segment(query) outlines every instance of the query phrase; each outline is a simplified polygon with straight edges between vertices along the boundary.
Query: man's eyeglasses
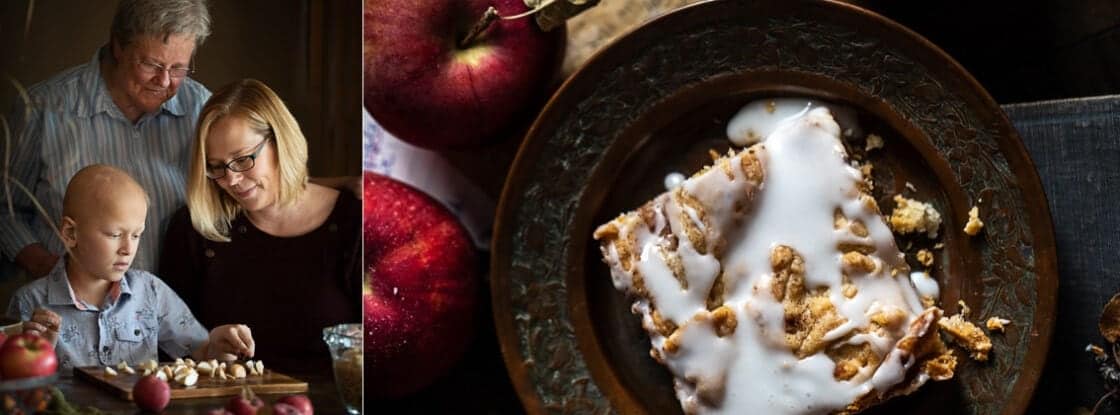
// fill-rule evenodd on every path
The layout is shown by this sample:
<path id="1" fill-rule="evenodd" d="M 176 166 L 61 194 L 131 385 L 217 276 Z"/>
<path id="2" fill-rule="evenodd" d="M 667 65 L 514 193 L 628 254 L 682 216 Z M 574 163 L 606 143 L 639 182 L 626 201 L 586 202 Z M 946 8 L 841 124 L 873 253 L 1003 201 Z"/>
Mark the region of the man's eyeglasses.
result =
<path id="1" fill-rule="evenodd" d="M 160 64 L 144 61 L 146 60 L 138 60 L 137 63 L 142 72 L 148 76 L 154 76 L 161 75 L 165 70 L 171 78 L 180 79 L 195 73 L 193 69 L 186 67 L 166 67 Z"/>
<path id="2" fill-rule="evenodd" d="M 244 172 L 253 168 L 255 164 L 255 160 L 263 149 L 265 144 L 273 137 L 271 135 L 263 139 L 261 143 L 257 145 L 254 151 L 248 155 L 235 158 L 227 163 L 219 165 L 214 165 L 206 164 L 206 175 L 209 179 L 216 180 L 225 177 L 227 170 L 234 172 Z"/>

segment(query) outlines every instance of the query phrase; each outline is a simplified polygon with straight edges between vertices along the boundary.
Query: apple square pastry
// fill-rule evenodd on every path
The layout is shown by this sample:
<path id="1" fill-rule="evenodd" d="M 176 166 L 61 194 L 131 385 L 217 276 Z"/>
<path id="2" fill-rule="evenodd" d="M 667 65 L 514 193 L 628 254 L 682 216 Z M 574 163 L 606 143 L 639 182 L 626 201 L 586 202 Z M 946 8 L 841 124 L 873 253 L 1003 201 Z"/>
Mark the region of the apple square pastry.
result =
<path id="1" fill-rule="evenodd" d="M 951 379 L 957 362 L 937 333 L 942 310 L 936 307 L 937 287 L 933 279 L 915 280 L 860 172 L 850 165 L 840 136 L 841 129 L 826 106 L 805 109 L 767 127 L 758 144 L 728 154 L 647 203 L 598 227 L 594 233 L 616 288 L 635 298 L 631 311 L 639 315 L 652 343 L 651 356 L 671 371 L 677 396 L 685 413 L 768 414 L 853 413 L 915 390 L 929 380 Z"/>

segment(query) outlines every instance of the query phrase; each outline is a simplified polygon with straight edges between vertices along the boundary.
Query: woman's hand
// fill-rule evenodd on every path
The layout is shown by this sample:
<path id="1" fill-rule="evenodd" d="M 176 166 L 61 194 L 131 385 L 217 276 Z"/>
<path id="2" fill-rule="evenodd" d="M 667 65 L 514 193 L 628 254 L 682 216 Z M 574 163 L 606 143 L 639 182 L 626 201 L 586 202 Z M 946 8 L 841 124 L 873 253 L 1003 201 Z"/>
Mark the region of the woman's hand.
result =
<path id="1" fill-rule="evenodd" d="M 57 344 L 58 335 L 58 331 L 61 325 L 61 318 L 58 314 L 43 308 L 36 308 L 33 313 L 30 320 L 23 323 L 23 332 L 33 334 L 44 338 L 50 342 L 52 346 Z"/>
<path id="2" fill-rule="evenodd" d="M 210 332 L 208 342 L 205 348 L 204 359 L 217 359 L 221 361 L 234 361 L 241 357 L 250 358 L 254 356 L 255 352 L 255 345 L 250 329 L 246 325 L 238 324 L 233 324 L 229 325 L 223 325 L 215 328 Z"/>

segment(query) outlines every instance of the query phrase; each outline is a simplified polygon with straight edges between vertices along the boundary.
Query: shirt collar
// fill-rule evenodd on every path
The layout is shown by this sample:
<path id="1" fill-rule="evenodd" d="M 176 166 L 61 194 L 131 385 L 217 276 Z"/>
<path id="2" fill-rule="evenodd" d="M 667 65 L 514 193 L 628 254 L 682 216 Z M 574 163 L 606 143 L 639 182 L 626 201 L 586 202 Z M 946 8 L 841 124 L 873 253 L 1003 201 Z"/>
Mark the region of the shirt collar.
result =
<path id="1" fill-rule="evenodd" d="M 109 53 L 109 45 L 97 49 L 89 63 L 90 70 L 85 74 L 84 85 L 94 85 L 93 94 L 89 99 L 88 105 L 79 107 L 78 114 L 88 117 L 102 112 L 123 117 L 122 112 L 113 100 L 106 82 L 101 72 L 101 58 L 105 53 Z M 161 104 L 160 113 L 165 112 L 175 116 L 183 117 L 186 113 L 178 92 L 173 97 Z M 184 84 L 190 80 L 185 78 L 181 81 L 180 90 Z M 148 114 L 144 114 L 141 120 L 152 116 Z"/>
<path id="2" fill-rule="evenodd" d="M 189 82 L 189 78 L 185 78 L 180 81 L 179 88 L 174 96 L 170 99 L 164 102 L 161 106 L 162 111 L 180 117 L 185 116 L 185 111 L 180 99 L 180 93 L 182 90 L 185 83 Z"/>
<path id="3" fill-rule="evenodd" d="M 119 299 L 124 298 L 131 297 L 132 293 L 129 285 L 127 276 L 134 271 L 128 270 L 130 271 L 126 271 L 125 276 L 123 277 L 116 283 L 114 285 L 110 292 L 113 297 L 113 302 L 117 303 Z"/>
<path id="4" fill-rule="evenodd" d="M 74 304 L 74 300 L 68 279 L 66 278 L 65 265 L 65 257 L 59 259 L 48 275 L 43 278 L 47 278 L 47 300 L 49 305 L 70 305 Z"/>
<path id="5" fill-rule="evenodd" d="M 58 260 L 56 264 L 49 274 L 43 278 L 47 278 L 47 300 L 49 305 L 72 305 L 76 307 L 80 310 L 85 310 L 82 302 L 77 299 L 68 280 L 66 272 L 66 257 L 64 256 Z M 112 303 L 116 304 L 123 298 L 132 296 L 132 291 L 129 285 L 127 276 L 130 271 L 126 271 L 125 277 L 111 286 L 108 295 Z M 95 304 L 94 307 L 100 307 L 102 304 Z"/>

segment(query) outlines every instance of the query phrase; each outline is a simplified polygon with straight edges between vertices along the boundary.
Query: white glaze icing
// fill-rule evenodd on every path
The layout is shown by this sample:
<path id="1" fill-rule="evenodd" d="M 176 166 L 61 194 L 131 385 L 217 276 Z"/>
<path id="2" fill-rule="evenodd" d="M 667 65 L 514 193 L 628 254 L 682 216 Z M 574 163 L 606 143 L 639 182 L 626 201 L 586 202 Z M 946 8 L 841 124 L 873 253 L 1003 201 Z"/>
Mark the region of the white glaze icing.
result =
<path id="1" fill-rule="evenodd" d="M 733 144 L 744 147 L 754 144 L 768 137 L 782 124 L 797 117 L 807 108 L 829 107 L 845 138 L 862 136 L 862 132 L 857 120 L 854 110 L 846 107 L 828 104 L 818 100 L 802 98 L 776 98 L 753 101 L 742 108 L 732 119 L 725 130 L 728 137 Z"/>
<path id="2" fill-rule="evenodd" d="M 913 280 L 886 224 L 860 197 L 861 172 L 849 165 L 840 139 L 842 130 L 825 104 L 803 100 L 762 100 L 748 105 L 729 123 L 728 132 L 733 141 L 750 131 L 766 139 L 752 148 L 766 174 L 761 186 L 754 186 L 739 168 L 711 170 L 674 185 L 665 180 L 669 192 L 653 201 L 654 225 L 633 226 L 640 256 L 631 270 L 640 274 L 650 300 L 639 299 L 631 309 L 641 315 L 655 351 L 673 374 L 680 404 L 687 412 L 741 414 L 757 413 L 780 414 L 829 413 L 872 391 L 884 392 L 902 381 L 913 360 L 894 347 L 923 308 L 919 297 L 938 293 L 933 279 Z M 866 367 L 846 382 L 833 378 L 835 363 L 821 352 L 799 360 L 786 345 L 783 306 L 772 294 L 771 250 L 778 245 L 791 246 L 804 260 L 806 288 L 824 287 L 844 323 L 825 334 L 825 339 L 848 344 L 868 344 L 885 362 L 878 367 Z M 719 337 L 706 303 L 716 278 L 723 274 L 725 293 L 723 305 L 731 309 L 739 325 L 731 335 Z M 875 269 L 870 272 L 843 269 L 839 247 L 843 242 L 870 246 Z M 876 312 L 902 311 L 908 320 L 897 330 L 868 331 L 869 320 Z M 658 333 L 651 315 L 653 308 L 680 327 L 674 337 L 677 350 L 666 351 L 666 338 Z M 847 228 L 834 229 L 834 211 L 864 224 L 869 235 L 860 238 Z M 624 274 L 614 275 L 620 259 L 613 247 L 603 249 L 617 288 L 630 288 Z M 687 226 L 701 232 L 707 250 L 698 250 L 688 237 Z M 857 290 L 850 299 L 842 294 L 845 273 Z M 686 196 L 704 208 L 702 213 L 683 202 Z M 854 115 L 848 113 L 845 130 L 854 130 Z M 722 243 L 725 247 L 718 259 L 712 248 Z M 745 151 L 728 161 L 737 167 Z M 684 275 L 675 275 L 671 263 L 678 263 Z M 738 210 L 744 203 L 752 207 Z"/>
<path id="3" fill-rule="evenodd" d="M 927 273 L 923 271 L 915 271 L 910 274 L 910 278 L 913 284 L 916 288 L 920 296 L 927 297 L 935 299 L 939 299 L 939 287 L 936 281 Z"/>
<path id="4" fill-rule="evenodd" d="M 676 187 L 680 185 L 686 178 L 682 173 L 676 172 L 672 172 L 667 174 L 663 180 L 663 184 L 666 190 L 671 190 Z"/>

